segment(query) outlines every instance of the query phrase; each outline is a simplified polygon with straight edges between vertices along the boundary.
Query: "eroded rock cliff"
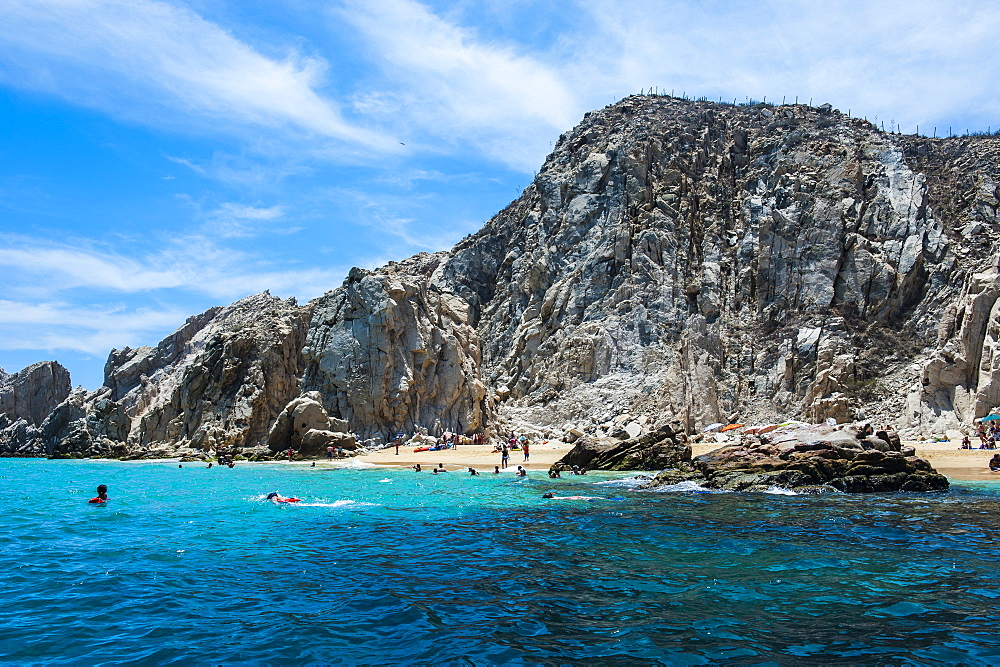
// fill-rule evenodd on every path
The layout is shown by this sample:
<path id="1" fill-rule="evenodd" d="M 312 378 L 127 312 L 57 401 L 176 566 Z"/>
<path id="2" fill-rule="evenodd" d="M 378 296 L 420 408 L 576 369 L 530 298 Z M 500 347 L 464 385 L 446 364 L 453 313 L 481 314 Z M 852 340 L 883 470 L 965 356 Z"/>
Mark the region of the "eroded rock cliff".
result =
<path id="1" fill-rule="evenodd" d="M 741 420 L 864 418 L 890 423 L 906 434 L 941 431 L 982 415 L 1000 404 L 1000 188 L 1000 136 L 935 139 L 886 133 L 825 106 L 733 106 L 656 96 L 634 96 L 587 116 L 561 138 L 524 194 L 450 251 L 421 255 L 372 271 L 354 269 L 342 285 L 304 307 L 264 294 L 198 315 L 154 348 L 111 352 L 104 388 L 69 396 L 57 407 L 31 402 L 32 419 L 7 416 L 0 428 L 0 450 L 49 454 L 127 449 L 130 455 L 161 451 L 226 449 L 279 450 L 283 438 L 316 447 L 341 432 L 320 424 L 301 433 L 274 423 L 298 409 L 300 397 L 314 391 L 327 420 L 343 420 L 348 431 L 379 441 L 420 426 L 461 432 L 529 425 L 541 433 L 637 438 L 677 419 L 686 432 L 738 416 Z"/>

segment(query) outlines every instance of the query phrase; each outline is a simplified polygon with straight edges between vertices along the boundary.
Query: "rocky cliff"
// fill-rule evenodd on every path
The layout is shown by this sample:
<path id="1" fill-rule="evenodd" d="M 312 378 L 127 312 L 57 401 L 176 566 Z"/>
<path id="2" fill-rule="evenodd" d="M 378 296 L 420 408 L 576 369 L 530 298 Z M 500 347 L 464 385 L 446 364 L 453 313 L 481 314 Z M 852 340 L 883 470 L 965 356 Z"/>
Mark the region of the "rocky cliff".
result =
<path id="1" fill-rule="evenodd" d="M 560 139 L 528 189 L 480 230 L 447 252 L 424 254 L 372 271 L 354 269 L 342 285 L 304 307 L 263 294 L 194 317 L 157 347 L 112 352 L 101 390 L 69 397 L 46 418 L 0 436 L 0 449 L 23 452 L 88 451 L 86 442 L 118 443 L 132 453 L 176 449 L 249 448 L 278 450 L 284 437 L 304 439 L 307 432 L 348 434 L 322 426 L 337 419 L 362 437 L 383 439 L 418 426 L 465 432 L 529 423 L 538 432 L 638 437 L 676 419 L 689 433 L 716 421 L 790 418 L 885 421 L 907 435 L 964 425 L 1000 404 L 1000 188 L 1000 136 L 935 139 L 886 133 L 826 106 L 733 106 L 656 96 L 634 96 L 590 115 Z M 323 410 L 305 431 L 289 421 L 305 394 Z"/>

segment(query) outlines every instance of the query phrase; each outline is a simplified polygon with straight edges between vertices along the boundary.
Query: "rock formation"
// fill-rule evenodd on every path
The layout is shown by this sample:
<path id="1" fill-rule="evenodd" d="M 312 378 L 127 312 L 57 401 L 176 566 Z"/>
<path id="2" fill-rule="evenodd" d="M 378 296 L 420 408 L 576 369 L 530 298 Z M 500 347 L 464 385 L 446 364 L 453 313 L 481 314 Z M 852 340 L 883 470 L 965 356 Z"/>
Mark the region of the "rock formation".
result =
<path id="1" fill-rule="evenodd" d="M 676 422 L 672 425 L 665 425 L 640 437 L 623 441 L 588 439 L 582 440 L 553 466 L 564 469 L 575 467 L 602 470 L 633 470 L 658 471 L 668 468 L 675 468 L 691 461 L 692 451 L 685 434 L 680 429 L 680 424 Z"/>
<path id="2" fill-rule="evenodd" d="M 315 456 L 322 453 L 330 446 L 352 450 L 357 446 L 355 437 L 350 434 L 347 421 L 338 419 L 331 419 L 322 405 L 322 396 L 317 392 L 308 392 L 291 401 L 277 417 L 268 435 L 267 444 L 270 451 L 279 453 L 290 448 L 304 456 Z"/>
<path id="3" fill-rule="evenodd" d="M 67 398 L 72 388 L 69 371 L 57 362 L 46 361 L 31 365 L 17 373 L 7 374 L 0 368 L 0 414 L 5 415 L 12 422 L 23 420 L 32 425 L 38 426 L 57 405 Z"/>
<path id="4" fill-rule="evenodd" d="M 733 491 L 763 492 L 775 489 L 815 492 L 838 491 L 855 493 L 876 492 L 923 492 L 948 490 L 948 479 L 935 472 L 927 461 L 914 457 L 912 451 L 901 451 L 899 440 L 883 432 L 884 438 L 861 435 L 853 428 L 820 426 L 799 428 L 773 437 L 751 438 L 745 444 L 725 446 L 694 458 L 690 465 L 680 465 L 662 472 L 642 488 L 652 490 L 668 485 L 693 481 L 706 488 Z"/>
<path id="5" fill-rule="evenodd" d="M 263 293 L 195 317 L 156 347 L 111 352 L 104 388 L 67 398 L 59 408 L 32 402 L 34 421 L 8 415 L 0 426 L 0 452 L 92 451 L 84 442 L 120 442 L 131 454 L 237 448 L 264 454 L 286 437 L 315 448 L 343 431 L 318 427 L 299 433 L 274 424 L 291 402 L 313 391 L 328 418 L 344 420 L 349 431 L 379 442 L 421 426 L 466 433 L 526 423 L 540 433 L 633 439 L 658 428 L 656 415 L 676 415 L 689 434 L 713 422 L 788 419 L 847 421 L 864 417 L 913 435 L 958 427 L 1000 405 L 1000 136 L 935 139 L 886 133 L 826 106 L 736 106 L 658 96 L 633 96 L 587 116 L 560 139 L 533 181 L 514 202 L 450 251 L 421 255 L 371 271 L 354 268 L 342 285 L 303 307 Z"/>

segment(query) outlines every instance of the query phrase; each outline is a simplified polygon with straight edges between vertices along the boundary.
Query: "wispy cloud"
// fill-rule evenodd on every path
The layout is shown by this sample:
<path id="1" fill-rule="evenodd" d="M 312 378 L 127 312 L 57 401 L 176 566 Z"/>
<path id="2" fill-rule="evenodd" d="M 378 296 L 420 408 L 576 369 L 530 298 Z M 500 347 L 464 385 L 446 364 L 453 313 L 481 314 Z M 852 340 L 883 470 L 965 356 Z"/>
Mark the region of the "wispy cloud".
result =
<path id="1" fill-rule="evenodd" d="M 279 205 L 268 207 L 256 207 L 238 203 L 224 202 L 217 208 L 211 211 L 205 216 L 208 231 L 213 234 L 225 238 L 244 238 L 256 236 L 265 230 L 272 234 L 277 233 L 292 233 L 302 228 L 290 227 L 280 224 L 285 215 L 284 207 Z"/>
<path id="2" fill-rule="evenodd" d="M 368 42 L 393 93 L 375 93 L 365 90 L 355 98 L 355 107 L 389 123 L 401 116 L 411 132 L 435 137 L 435 141 L 474 147 L 491 158 L 527 170 L 537 167 L 538 148 L 575 122 L 579 105 L 556 68 L 512 45 L 489 43 L 479 38 L 473 28 L 447 21 L 424 5 L 410 0 L 386 0 L 376 3 L 348 0 L 336 17 L 355 26 Z"/>
<path id="3" fill-rule="evenodd" d="M 395 144 L 379 133 L 348 123 L 335 103 L 318 92 L 328 63 L 321 58 L 290 52 L 282 59 L 267 58 L 219 26 L 206 20 L 186 7 L 148 0 L 9 0 L 0 4 L 0 42 L 4 47 L 4 62 L 0 69 L 0 77 L 10 84 L 43 90 L 134 120 L 149 122 L 151 117 L 167 123 L 178 110 L 187 115 L 187 120 L 201 116 L 211 120 L 213 132 L 225 131 L 235 125 L 291 126 L 310 133 L 368 148 L 390 148 Z"/>
<path id="4" fill-rule="evenodd" d="M 168 241 L 156 251 L 126 255 L 108 248 L 63 244 L 26 237 L 11 236 L 3 237 L 4 247 L 0 248 L 0 269 L 10 269 L 2 272 L 8 293 L 48 300 L 71 290 L 99 290 L 112 293 L 132 294 L 162 290 L 177 290 L 223 300 L 230 300 L 267 289 L 308 300 L 341 283 L 349 267 L 341 266 L 326 268 L 278 268 L 264 259 L 221 246 L 207 236 L 189 235 Z"/>
<path id="5" fill-rule="evenodd" d="M 177 307 L 158 309 L 143 308 L 131 309 L 123 305 L 103 306 L 86 306 L 62 301 L 26 302 L 0 300 L 0 337 L 3 341 L 2 350 L 44 350 L 48 351 L 71 350 L 101 357 L 106 355 L 112 348 L 140 344 L 152 333 L 177 328 L 190 314 Z"/>

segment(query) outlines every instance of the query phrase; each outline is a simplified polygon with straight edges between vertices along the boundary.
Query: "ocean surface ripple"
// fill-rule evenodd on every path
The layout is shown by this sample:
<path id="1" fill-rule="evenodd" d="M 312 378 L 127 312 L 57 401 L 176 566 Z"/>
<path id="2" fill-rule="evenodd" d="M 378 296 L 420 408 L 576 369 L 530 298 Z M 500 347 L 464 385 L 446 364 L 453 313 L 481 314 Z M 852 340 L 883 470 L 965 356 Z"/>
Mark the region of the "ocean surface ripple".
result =
<path id="1" fill-rule="evenodd" d="M 470 663 L 941 663 L 991 664 L 1000 661 L 996 624 L 997 502 L 1000 490 L 994 483 L 961 484 L 948 494 L 868 496 L 698 493 L 696 489 L 638 494 L 630 477 L 596 474 L 563 480 L 419 473 L 406 470 L 247 465 L 208 469 L 193 464 L 18 460 L 0 460 L 0 475 L 8 491 L 8 507 L 0 519 L 3 605 L 0 609 L 0 657 L 23 663 Z M 105 507 L 86 504 L 98 483 L 108 483 L 111 500 Z M 272 490 L 303 499 L 299 504 L 273 505 L 264 498 Z M 549 489 L 559 498 L 541 499 Z"/>

